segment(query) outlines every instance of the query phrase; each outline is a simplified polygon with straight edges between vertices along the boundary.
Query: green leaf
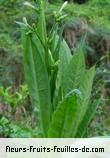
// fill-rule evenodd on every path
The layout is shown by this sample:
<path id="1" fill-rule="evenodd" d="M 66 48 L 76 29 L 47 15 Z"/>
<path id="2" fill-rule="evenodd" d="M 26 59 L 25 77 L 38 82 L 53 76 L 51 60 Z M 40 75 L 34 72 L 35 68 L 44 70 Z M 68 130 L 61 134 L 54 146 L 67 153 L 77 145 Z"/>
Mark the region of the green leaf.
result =
<path id="1" fill-rule="evenodd" d="M 60 52 L 59 57 L 58 72 L 56 82 L 56 86 L 54 100 L 54 105 L 55 107 L 60 99 L 61 101 L 61 95 L 63 94 L 59 94 L 61 89 L 60 89 L 62 85 L 62 81 L 64 80 L 65 76 L 65 72 L 72 57 L 70 50 L 66 42 L 65 41 L 64 39 L 61 44 Z"/>
<path id="2" fill-rule="evenodd" d="M 48 41 L 51 52 L 54 53 L 56 45 L 58 41 L 58 37 L 57 33 L 58 29 L 58 23 L 57 23 L 55 24 L 54 24 L 50 32 L 48 39 Z M 52 54 L 52 55 L 53 55 L 54 54 Z"/>
<path id="3" fill-rule="evenodd" d="M 31 97 L 32 97 L 32 101 L 35 111 L 39 112 L 38 113 L 38 122 L 40 126 L 40 128 L 43 134 L 43 136 L 46 136 L 47 134 L 47 129 L 48 129 L 51 116 L 51 105 L 50 88 L 48 78 L 48 76 L 45 64 L 44 56 L 43 47 L 41 49 L 41 44 L 39 45 L 40 42 L 39 39 L 35 33 L 28 33 L 30 34 L 25 34 L 24 43 L 24 49 L 25 47 L 24 56 L 24 67 L 26 80 L 27 82 Z"/>
<path id="4" fill-rule="evenodd" d="M 64 72 L 65 77 L 62 79 L 63 83 L 63 96 L 64 96 L 72 90 L 75 89 L 79 89 L 82 95 L 82 99 L 83 98 L 80 103 L 79 113 L 79 117 L 76 117 L 77 122 L 81 123 L 82 120 L 87 110 L 92 88 L 93 80 L 95 73 L 95 67 L 93 67 L 89 70 L 86 70 L 85 68 L 85 64 L 84 55 L 81 49 L 78 49 L 78 52 L 74 54 L 74 55 L 71 60 L 67 68 L 65 74 Z M 74 134 L 77 133 L 76 128 Z"/>
<path id="5" fill-rule="evenodd" d="M 87 110 L 82 121 L 81 122 L 77 132 L 76 137 L 81 138 L 82 136 L 83 138 L 85 134 L 88 126 L 94 115 L 98 106 L 99 106 L 100 102 L 99 100 L 94 100 L 96 101 L 92 101 L 94 102 L 89 105 Z"/>
<path id="6" fill-rule="evenodd" d="M 46 46 L 47 40 L 47 36 L 46 27 L 45 14 L 45 5 L 46 7 L 45 3 L 47 3 L 41 0 L 40 3 L 40 13 L 38 22 L 37 31 L 38 34 L 40 39 L 44 45 L 45 46 Z"/>
<path id="7" fill-rule="evenodd" d="M 88 105 L 90 101 L 90 98 L 92 89 L 93 81 L 95 74 L 95 67 L 90 68 L 92 69 L 86 70 L 85 71 L 85 72 L 82 77 L 81 79 L 80 86 L 79 91 L 80 89 L 83 99 L 81 103 L 82 109 L 81 107 L 80 114 L 81 112 L 81 117 L 80 121 L 83 121 L 84 117 L 86 117 L 86 114 L 88 107 L 89 109 Z"/>
<path id="8" fill-rule="evenodd" d="M 68 66 L 69 67 L 65 69 L 65 74 L 63 75 L 65 75 L 62 81 L 63 83 L 63 96 L 64 96 L 70 91 L 73 89 L 79 89 L 80 87 L 80 82 L 81 78 L 83 75 L 85 71 L 85 65 L 84 54 L 81 48 L 78 48 L 74 55 L 73 56 Z"/>
<path id="9" fill-rule="evenodd" d="M 92 89 L 93 81 L 95 74 L 95 66 L 94 66 L 88 70 L 85 70 L 85 71 L 82 77 L 80 82 L 80 86 L 79 90 L 81 91 L 83 99 L 82 106 L 83 106 L 82 110 L 83 116 L 86 110 L 87 110 L 87 106 L 88 106 L 91 94 Z"/>
<path id="10" fill-rule="evenodd" d="M 53 114 L 52 121 L 50 125 L 48 133 L 48 137 L 61 138 L 67 138 L 74 137 L 77 130 L 79 124 L 78 117 L 80 117 L 80 107 L 81 105 L 79 104 L 79 100 L 81 100 L 80 96 L 73 91 L 72 94 L 66 96 L 58 105 L 54 113 Z"/>

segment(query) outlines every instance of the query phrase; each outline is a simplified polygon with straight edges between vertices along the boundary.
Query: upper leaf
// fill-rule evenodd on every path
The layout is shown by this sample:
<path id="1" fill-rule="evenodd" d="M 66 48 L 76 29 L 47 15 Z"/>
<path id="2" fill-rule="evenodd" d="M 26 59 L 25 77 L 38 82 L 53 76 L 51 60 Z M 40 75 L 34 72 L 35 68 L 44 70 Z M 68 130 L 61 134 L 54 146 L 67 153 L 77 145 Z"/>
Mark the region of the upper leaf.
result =
<path id="1" fill-rule="evenodd" d="M 85 64 L 84 55 L 81 48 L 78 48 L 74 55 L 73 56 L 68 66 L 69 67 L 65 69 L 65 78 L 64 76 L 62 83 L 63 81 L 63 96 L 64 96 L 70 91 L 73 89 L 79 89 L 80 85 L 80 81 L 82 77 L 83 73 L 85 73 Z"/>
<path id="2" fill-rule="evenodd" d="M 66 42 L 65 41 L 64 39 L 61 43 L 59 58 L 58 70 L 56 82 L 56 86 L 54 98 L 54 106 L 56 106 L 59 100 L 61 100 L 62 93 L 61 90 L 62 84 L 65 77 L 65 72 L 68 67 L 68 65 L 72 57 L 70 50 Z"/>

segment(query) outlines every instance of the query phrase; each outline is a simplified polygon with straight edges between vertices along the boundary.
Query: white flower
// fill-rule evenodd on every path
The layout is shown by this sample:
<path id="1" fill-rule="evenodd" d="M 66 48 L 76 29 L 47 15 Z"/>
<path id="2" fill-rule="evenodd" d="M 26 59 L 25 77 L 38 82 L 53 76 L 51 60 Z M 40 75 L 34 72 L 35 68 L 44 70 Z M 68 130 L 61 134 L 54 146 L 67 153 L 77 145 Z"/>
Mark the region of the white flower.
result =
<path id="1" fill-rule="evenodd" d="M 30 3 L 26 1 L 25 3 L 24 1 L 24 5 L 32 8 L 35 9 L 35 7 Z"/>
<path id="2" fill-rule="evenodd" d="M 60 14 L 62 11 L 68 3 L 67 1 L 65 2 L 64 2 L 59 11 Z"/>
<path id="3" fill-rule="evenodd" d="M 26 17 L 23 17 L 23 20 L 24 24 L 28 25 Z"/>

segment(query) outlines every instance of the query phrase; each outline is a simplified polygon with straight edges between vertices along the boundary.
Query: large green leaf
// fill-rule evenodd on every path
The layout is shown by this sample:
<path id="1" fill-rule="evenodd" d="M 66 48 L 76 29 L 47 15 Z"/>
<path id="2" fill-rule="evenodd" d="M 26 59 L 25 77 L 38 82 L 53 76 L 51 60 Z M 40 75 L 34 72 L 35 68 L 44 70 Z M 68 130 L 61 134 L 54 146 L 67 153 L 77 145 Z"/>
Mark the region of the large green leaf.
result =
<path id="1" fill-rule="evenodd" d="M 56 82 L 56 86 L 54 98 L 54 105 L 55 107 L 60 99 L 61 101 L 61 94 L 62 96 L 61 91 L 62 81 L 64 80 L 65 76 L 65 72 L 68 67 L 68 65 L 72 57 L 70 50 L 66 42 L 65 41 L 64 39 L 61 43 L 60 50 L 59 59 L 58 68 L 58 72 Z"/>
<path id="2" fill-rule="evenodd" d="M 92 69 L 86 70 L 85 66 L 85 62 L 83 50 L 81 47 L 79 47 L 71 60 L 67 70 L 66 70 L 64 79 L 63 80 L 63 87 L 64 95 L 65 95 L 70 91 L 73 89 L 79 89 L 81 92 L 83 97 L 82 106 L 81 113 L 82 111 L 82 119 L 84 115 L 84 114 L 87 109 L 87 105 L 88 105 L 91 93 L 92 88 L 93 80 L 95 73 L 95 67 L 90 68 Z"/>
<path id="3" fill-rule="evenodd" d="M 88 108 L 88 103 L 90 99 L 90 95 L 91 95 L 91 89 L 92 89 L 93 79 L 94 78 L 94 74 L 95 74 L 95 68 L 93 67 L 90 70 L 85 70 L 85 73 L 84 72 L 82 77 L 82 81 L 80 81 L 80 85 L 79 86 L 80 86 L 81 94 L 82 95 L 82 99 L 77 98 L 76 95 L 74 95 L 74 92 L 72 96 L 66 97 L 67 98 L 62 101 L 62 102 L 60 102 L 60 103 L 56 109 L 55 113 L 53 114 L 52 122 L 49 129 L 49 137 L 77 137 L 77 135 L 76 135 L 78 132 L 80 126 L 82 127 L 82 130 L 80 134 L 82 133 L 82 135 L 85 129 L 87 128 L 85 127 L 86 126 L 86 123 L 88 123 L 88 120 L 87 119 L 85 120 L 85 118 L 87 113 L 86 113 Z M 83 121 L 87 121 L 87 122 L 85 122 L 83 123 Z M 84 124 L 85 123 L 85 126 L 83 126 Z M 94 107 L 94 110 L 95 110 L 95 107 Z M 85 127 L 85 129 L 83 129 Z"/>
<path id="4" fill-rule="evenodd" d="M 95 74 L 95 67 L 90 68 L 89 70 L 85 70 L 85 72 L 82 77 L 81 77 L 79 90 L 81 91 L 83 99 L 82 103 L 81 114 L 82 117 L 81 117 L 83 121 L 83 118 L 88 108 L 88 106 L 90 99 L 92 89 L 93 81 Z"/>
<path id="5" fill-rule="evenodd" d="M 79 116 L 80 117 L 76 118 L 77 122 L 79 122 L 79 125 L 83 119 L 83 117 L 84 117 L 87 110 L 89 101 L 90 99 L 92 87 L 94 75 L 95 75 L 95 67 L 90 68 L 92 69 L 86 70 L 85 65 L 84 55 L 81 49 L 79 49 L 80 51 L 75 54 L 70 62 L 70 63 L 67 69 L 66 70 L 65 77 L 63 79 L 63 86 L 64 94 L 62 95 L 65 95 L 70 91 L 73 89 L 79 89 L 82 95 L 83 100 L 82 98 L 80 105 L 81 105 L 79 109 Z M 77 134 L 77 131 L 76 132 Z"/>
<path id="6" fill-rule="evenodd" d="M 99 106 L 100 102 L 99 100 L 95 100 L 95 101 L 92 102 L 94 103 L 89 104 L 88 108 L 84 116 L 82 121 L 81 122 L 77 132 L 76 137 L 80 137 L 78 138 L 84 137 L 84 135 L 87 130 L 87 128 L 95 113 L 98 106 Z"/>
<path id="7" fill-rule="evenodd" d="M 79 123 L 79 121 L 77 121 L 78 117 L 80 117 L 80 108 L 81 104 L 80 106 L 79 101 L 81 99 L 79 95 L 74 91 L 73 91 L 71 95 L 66 96 L 63 100 L 63 101 L 60 102 L 55 111 L 52 118 L 52 121 L 50 125 L 48 133 L 48 137 L 61 138 L 74 137 L 78 127 Z"/>
<path id="8" fill-rule="evenodd" d="M 82 77 L 85 72 L 85 66 L 84 53 L 83 53 L 81 48 L 78 48 L 74 55 L 73 56 L 68 66 L 69 67 L 65 69 L 64 77 L 62 81 L 63 83 L 63 94 L 64 92 L 63 96 L 64 96 L 70 91 L 73 89 L 79 89 L 80 87 L 80 81 Z"/>
<path id="9" fill-rule="evenodd" d="M 31 95 L 34 108 L 38 113 L 38 123 L 40 124 L 40 128 L 43 133 L 43 137 L 47 135 L 47 128 L 48 130 L 51 114 L 51 105 L 50 88 L 48 78 L 48 76 L 45 64 L 44 55 L 43 56 L 44 52 L 43 46 L 41 50 L 41 44 L 39 45 L 40 42 L 38 38 L 35 34 L 36 33 L 28 33 L 30 34 L 25 34 L 24 43 L 24 67 L 26 80 L 28 85 L 29 89 Z"/>
<path id="10" fill-rule="evenodd" d="M 81 134 L 79 135 L 83 135 L 84 131 L 86 128 L 86 123 L 87 125 L 89 120 L 86 119 L 86 116 L 88 116 L 87 113 L 88 113 L 88 109 L 90 110 L 91 114 L 89 119 L 94 115 L 92 115 L 93 113 L 91 112 L 95 112 L 91 110 L 95 110 L 96 109 L 94 106 L 94 109 L 90 109 L 92 108 L 87 105 L 89 105 L 91 93 L 93 82 L 94 77 L 95 73 L 95 67 L 90 68 L 92 69 L 86 70 L 85 71 L 85 72 L 82 77 L 80 83 L 80 88 L 79 88 L 82 94 L 83 99 L 81 105 L 82 107 L 80 113 L 81 111 L 81 115 L 80 124 L 79 128 L 77 132 Z M 76 136 L 77 138 L 77 135 Z"/>

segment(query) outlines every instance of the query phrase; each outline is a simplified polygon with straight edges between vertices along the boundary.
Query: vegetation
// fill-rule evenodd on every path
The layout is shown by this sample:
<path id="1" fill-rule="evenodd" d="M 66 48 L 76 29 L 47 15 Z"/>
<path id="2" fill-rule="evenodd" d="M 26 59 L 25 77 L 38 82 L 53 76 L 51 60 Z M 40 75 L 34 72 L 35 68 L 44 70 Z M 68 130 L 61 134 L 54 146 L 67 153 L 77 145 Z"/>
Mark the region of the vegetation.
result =
<path id="1" fill-rule="evenodd" d="M 109 28 L 109 15 L 108 11 L 110 3 L 109 1 L 102 1 L 92 0 L 82 5 L 74 4 L 68 4 L 57 1 L 54 3 L 48 3 L 41 0 L 38 2 L 31 2 L 31 3 L 22 1 L 24 4 L 18 1 L 14 1 L 0 2 L 0 9 L 7 9 L 0 15 L 5 21 L 1 21 L 0 34 L 1 38 L 0 57 L 0 132 L 0 137 L 65 137 L 63 138 L 72 137 L 89 137 L 99 135 L 109 135 L 110 129 L 108 126 L 109 122 L 109 108 L 110 100 L 109 96 L 110 92 L 110 83 L 109 70 L 110 66 L 109 61 L 110 56 L 109 53 L 109 39 L 110 35 Z M 24 15 L 22 15 L 22 10 L 26 9 Z M 22 36 L 23 48 L 20 40 Z M 8 17 L 12 17 L 8 21 L 7 20 Z M 23 22 L 20 21 L 23 16 Z M 70 34 L 67 33 L 69 29 Z M 16 27 L 15 31 L 12 30 Z M 19 10 L 20 7 L 21 13 Z"/>

